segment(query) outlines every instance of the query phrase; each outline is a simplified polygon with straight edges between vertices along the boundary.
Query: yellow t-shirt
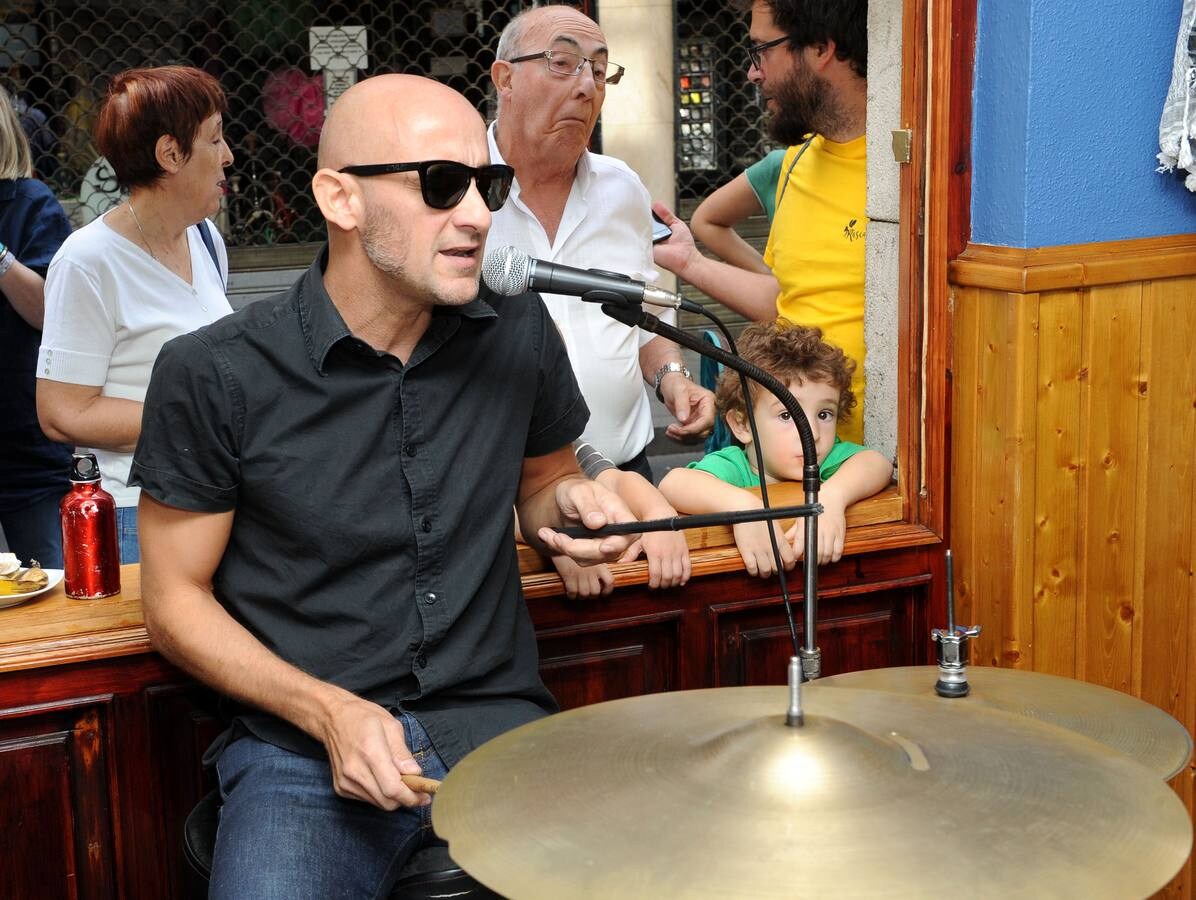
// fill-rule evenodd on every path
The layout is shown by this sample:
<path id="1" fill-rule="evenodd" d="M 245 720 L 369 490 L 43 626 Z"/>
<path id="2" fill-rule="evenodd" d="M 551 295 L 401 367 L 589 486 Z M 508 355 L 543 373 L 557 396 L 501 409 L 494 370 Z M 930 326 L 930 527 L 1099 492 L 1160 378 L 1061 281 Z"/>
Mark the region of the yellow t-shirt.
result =
<path id="1" fill-rule="evenodd" d="M 866 218 L 866 140 L 863 136 L 847 143 L 835 143 L 816 135 L 790 173 L 790 167 L 801 145 L 788 148 L 777 187 L 778 204 L 763 258 L 779 281 L 778 314 L 794 323 L 822 328 L 825 339 L 841 348 L 857 364 L 852 386 L 857 404 L 849 417 L 839 422 L 838 433 L 846 442 L 863 442 L 864 362 L 864 294 Z M 788 185 L 782 197 L 781 184 L 789 171 Z"/>

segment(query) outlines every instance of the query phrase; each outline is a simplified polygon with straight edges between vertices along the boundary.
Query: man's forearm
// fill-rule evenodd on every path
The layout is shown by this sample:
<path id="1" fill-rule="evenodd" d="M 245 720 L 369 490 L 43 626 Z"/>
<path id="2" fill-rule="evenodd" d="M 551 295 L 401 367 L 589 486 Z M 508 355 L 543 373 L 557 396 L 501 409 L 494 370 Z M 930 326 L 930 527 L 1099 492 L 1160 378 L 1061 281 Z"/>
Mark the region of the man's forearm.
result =
<path id="1" fill-rule="evenodd" d="M 639 353 L 641 371 L 645 382 L 650 385 L 654 384 L 655 373 L 663 366 L 671 362 L 682 363 L 683 359 L 679 346 L 671 340 L 661 336 L 657 336 L 642 346 Z"/>
<path id="2" fill-rule="evenodd" d="M 517 503 L 516 510 L 523 538 L 533 549 L 544 555 L 552 555 L 557 552 L 545 546 L 538 536 L 540 528 L 545 527 L 557 529 L 566 524 L 577 524 L 565 522 L 557 500 L 557 487 L 570 480 L 586 481 L 585 476 L 578 473 L 570 473 L 556 478 Z"/>
<path id="3" fill-rule="evenodd" d="M 154 645 L 166 658 L 224 695 L 281 717 L 320 741 L 329 709 L 339 701 L 352 699 L 353 695 L 334 685 L 316 679 L 278 657 L 228 614 L 209 591 L 196 586 L 171 583 L 143 567 L 143 585 L 146 625 Z"/>
<path id="4" fill-rule="evenodd" d="M 754 321 L 774 320 L 777 315 L 777 299 L 779 292 L 779 285 L 774 275 L 747 271 L 707 257 L 699 257 L 676 274 L 726 307 Z"/>
<path id="5" fill-rule="evenodd" d="M 44 319 L 44 279 L 40 274 L 15 260 L 5 273 L 0 276 L 0 290 L 20 316 L 32 327 L 40 331 L 43 327 Z"/>

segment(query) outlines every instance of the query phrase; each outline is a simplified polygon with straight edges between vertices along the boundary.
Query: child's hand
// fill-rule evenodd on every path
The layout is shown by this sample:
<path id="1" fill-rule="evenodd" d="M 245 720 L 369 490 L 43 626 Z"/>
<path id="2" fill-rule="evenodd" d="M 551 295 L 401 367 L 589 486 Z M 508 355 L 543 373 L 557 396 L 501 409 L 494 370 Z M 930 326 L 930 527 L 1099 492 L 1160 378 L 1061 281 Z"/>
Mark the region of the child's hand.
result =
<path id="1" fill-rule="evenodd" d="M 777 522 L 753 522 L 733 525 L 733 532 L 736 544 L 749 574 L 761 577 L 772 576 L 776 572 L 768 530 L 770 526 L 776 535 L 778 548 L 784 569 L 791 570 L 797 562 L 792 545 L 782 532 Z"/>
<path id="2" fill-rule="evenodd" d="M 689 556 L 688 545 L 683 534 L 679 532 L 648 532 L 632 548 L 636 553 L 629 552 L 623 559 L 629 561 L 638 557 L 641 548 L 648 562 L 649 574 L 649 587 L 653 589 L 678 587 L 687 584 L 691 574 L 691 565 Z"/>
<path id="3" fill-rule="evenodd" d="M 563 580 L 567 597 L 571 599 L 590 599 L 609 594 L 613 589 L 613 578 L 608 567 L 604 564 L 582 567 L 567 556 L 554 556 L 550 559 Z"/>
<path id="4" fill-rule="evenodd" d="M 824 504 L 824 511 L 818 518 L 818 565 L 838 561 L 842 557 L 844 546 L 846 530 L 845 512 L 834 508 L 827 508 Z M 800 518 L 785 533 L 786 540 L 791 544 L 797 559 L 801 559 L 804 555 L 805 541 L 805 518 Z"/>

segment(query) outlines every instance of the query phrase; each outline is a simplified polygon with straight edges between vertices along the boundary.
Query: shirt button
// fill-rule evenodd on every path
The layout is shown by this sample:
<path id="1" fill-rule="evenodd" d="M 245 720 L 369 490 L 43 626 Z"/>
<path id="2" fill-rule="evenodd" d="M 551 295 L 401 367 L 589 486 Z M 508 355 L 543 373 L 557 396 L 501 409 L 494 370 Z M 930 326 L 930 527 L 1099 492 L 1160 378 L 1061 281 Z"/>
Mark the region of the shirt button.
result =
<path id="1" fill-rule="evenodd" d="M 424 599 L 426 604 L 430 605 L 434 604 L 437 600 L 437 595 L 433 592 L 429 592 L 425 595 Z"/>
<path id="2" fill-rule="evenodd" d="M 416 451 L 414 444 L 410 443 L 406 443 L 403 448 L 404 454 L 408 456 L 414 456 Z"/>
<path id="3" fill-rule="evenodd" d="M 422 519 L 421 525 L 422 531 L 426 533 L 430 532 L 432 530 L 432 526 L 430 520 L 426 517 Z"/>
<path id="4" fill-rule="evenodd" d="M 417 656 L 415 661 L 417 666 L 422 669 L 426 667 L 428 663 L 427 656 L 422 653 Z"/>

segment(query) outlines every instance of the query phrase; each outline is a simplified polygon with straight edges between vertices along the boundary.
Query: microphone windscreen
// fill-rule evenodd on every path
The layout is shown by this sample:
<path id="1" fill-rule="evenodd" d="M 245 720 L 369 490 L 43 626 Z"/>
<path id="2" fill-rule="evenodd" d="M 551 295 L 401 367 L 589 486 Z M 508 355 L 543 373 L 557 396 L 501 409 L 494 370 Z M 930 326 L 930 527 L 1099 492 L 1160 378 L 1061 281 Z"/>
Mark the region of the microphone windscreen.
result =
<path id="1" fill-rule="evenodd" d="M 526 292 L 529 288 L 531 259 L 527 254 L 515 247 L 507 245 L 486 254 L 483 264 L 482 279 L 488 288 L 500 296 L 514 296 Z"/>

